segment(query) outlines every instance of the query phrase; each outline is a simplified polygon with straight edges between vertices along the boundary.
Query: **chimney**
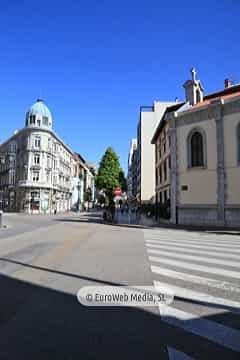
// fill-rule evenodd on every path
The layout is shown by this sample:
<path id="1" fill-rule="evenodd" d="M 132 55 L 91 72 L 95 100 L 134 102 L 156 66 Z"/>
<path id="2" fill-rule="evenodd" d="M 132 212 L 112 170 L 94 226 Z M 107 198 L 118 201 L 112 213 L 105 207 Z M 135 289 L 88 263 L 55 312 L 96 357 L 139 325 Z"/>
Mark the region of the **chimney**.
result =
<path id="1" fill-rule="evenodd" d="M 225 89 L 229 88 L 231 85 L 231 83 L 229 79 L 225 79 L 224 82 Z"/>

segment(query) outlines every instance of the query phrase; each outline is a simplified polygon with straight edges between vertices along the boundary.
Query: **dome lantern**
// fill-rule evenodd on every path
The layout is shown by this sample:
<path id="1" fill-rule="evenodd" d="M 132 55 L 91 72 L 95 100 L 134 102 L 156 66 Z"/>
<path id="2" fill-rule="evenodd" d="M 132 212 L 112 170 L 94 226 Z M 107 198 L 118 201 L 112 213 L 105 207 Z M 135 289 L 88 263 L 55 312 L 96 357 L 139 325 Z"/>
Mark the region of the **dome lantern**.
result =
<path id="1" fill-rule="evenodd" d="M 36 102 L 32 105 L 26 114 L 26 127 L 35 127 L 40 128 L 38 127 L 45 128 L 52 128 L 52 116 L 50 111 L 42 99 L 38 98 Z"/>

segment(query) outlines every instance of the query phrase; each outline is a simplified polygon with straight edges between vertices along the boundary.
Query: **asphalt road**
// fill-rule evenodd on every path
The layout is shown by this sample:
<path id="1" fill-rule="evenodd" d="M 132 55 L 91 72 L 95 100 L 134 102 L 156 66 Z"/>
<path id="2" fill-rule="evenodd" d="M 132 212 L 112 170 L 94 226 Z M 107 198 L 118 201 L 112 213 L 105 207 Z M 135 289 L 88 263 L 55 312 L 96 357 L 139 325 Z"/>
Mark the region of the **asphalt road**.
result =
<path id="1" fill-rule="evenodd" d="M 7 228 L 0 230 L 0 360 L 25 359 L 57 360 L 94 359 L 200 359 L 238 359 L 240 350 L 240 264 L 240 236 L 181 230 L 140 228 L 129 225 L 120 226 L 103 224 L 99 212 L 80 215 L 42 216 L 6 215 Z M 76 296 L 79 289 L 86 285 L 128 285 L 155 286 L 159 291 L 172 290 L 175 295 L 174 302 L 170 306 L 140 307 L 87 307 L 79 303 Z"/>

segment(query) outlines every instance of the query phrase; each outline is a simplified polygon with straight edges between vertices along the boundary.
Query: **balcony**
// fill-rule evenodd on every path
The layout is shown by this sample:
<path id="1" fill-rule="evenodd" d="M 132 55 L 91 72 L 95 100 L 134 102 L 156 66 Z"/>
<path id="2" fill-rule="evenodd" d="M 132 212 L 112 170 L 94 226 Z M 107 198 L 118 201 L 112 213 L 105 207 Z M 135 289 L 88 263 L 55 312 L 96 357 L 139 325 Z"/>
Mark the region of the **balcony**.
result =
<path id="1" fill-rule="evenodd" d="M 17 186 L 22 187 L 26 187 L 37 188 L 41 187 L 42 188 L 51 188 L 54 186 L 51 184 L 49 184 L 45 182 L 39 182 L 41 181 L 35 182 L 34 182 L 30 180 L 20 180 L 19 182 L 18 180 Z"/>

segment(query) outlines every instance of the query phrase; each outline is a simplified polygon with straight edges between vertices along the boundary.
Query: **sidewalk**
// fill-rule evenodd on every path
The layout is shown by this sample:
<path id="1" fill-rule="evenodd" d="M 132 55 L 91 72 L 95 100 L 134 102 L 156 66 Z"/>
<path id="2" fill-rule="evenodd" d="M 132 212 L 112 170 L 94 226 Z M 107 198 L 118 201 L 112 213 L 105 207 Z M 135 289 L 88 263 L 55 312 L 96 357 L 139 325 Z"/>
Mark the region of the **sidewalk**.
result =
<path id="1" fill-rule="evenodd" d="M 148 217 L 143 214 L 137 214 L 134 212 L 125 212 L 121 213 L 121 211 L 116 211 L 115 220 L 117 224 L 128 225 L 135 225 L 141 227 L 161 228 L 170 229 L 183 230 L 188 231 L 192 231 L 209 232 L 209 233 L 213 232 L 220 235 L 228 234 L 229 235 L 240 235 L 240 226 L 232 228 L 228 227 L 200 225 L 189 225 L 173 224 L 166 220 L 162 219 L 161 222 L 156 222 L 155 217 Z"/>
<path id="2" fill-rule="evenodd" d="M 138 214 L 135 212 L 122 212 L 119 210 L 117 210 L 115 214 L 115 221 L 117 224 L 128 225 L 136 225 L 140 227 L 142 226 L 147 227 L 153 227 L 155 224 L 155 219 L 149 217 L 149 218 L 145 216 L 142 214 Z"/>

